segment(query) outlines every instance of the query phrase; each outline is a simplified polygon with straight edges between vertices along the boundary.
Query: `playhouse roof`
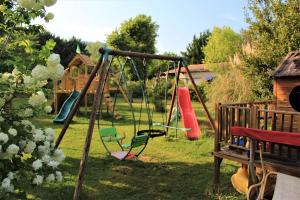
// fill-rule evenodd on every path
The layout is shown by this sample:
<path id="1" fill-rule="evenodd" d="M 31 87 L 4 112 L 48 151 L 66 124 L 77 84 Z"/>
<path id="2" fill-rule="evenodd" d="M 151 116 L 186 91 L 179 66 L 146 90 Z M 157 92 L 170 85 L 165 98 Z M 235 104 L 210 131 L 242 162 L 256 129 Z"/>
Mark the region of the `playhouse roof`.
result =
<path id="1" fill-rule="evenodd" d="M 274 77 L 278 78 L 283 77 L 300 77 L 300 51 L 293 51 L 289 53 L 288 53 L 286 57 L 284 58 L 276 69 L 274 73 Z"/>
<path id="2" fill-rule="evenodd" d="M 81 54 L 77 53 L 73 59 L 72 59 L 68 65 L 68 67 L 76 65 L 74 66 L 77 66 L 83 64 L 89 66 L 95 66 L 95 62 L 94 64 L 93 62 L 88 56 Z"/>

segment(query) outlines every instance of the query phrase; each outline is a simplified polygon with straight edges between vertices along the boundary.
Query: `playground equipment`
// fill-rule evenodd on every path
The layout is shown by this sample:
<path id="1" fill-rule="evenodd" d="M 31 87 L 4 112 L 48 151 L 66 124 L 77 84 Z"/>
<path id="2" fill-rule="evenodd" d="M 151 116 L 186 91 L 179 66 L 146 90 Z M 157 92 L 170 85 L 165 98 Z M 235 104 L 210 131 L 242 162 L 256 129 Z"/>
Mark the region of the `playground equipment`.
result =
<path id="1" fill-rule="evenodd" d="M 142 92 L 142 97 L 139 115 L 139 119 L 137 121 L 134 111 L 132 103 L 133 101 L 132 97 L 127 97 L 130 111 L 131 110 L 133 120 L 134 134 L 130 144 L 122 144 L 123 139 L 125 139 L 125 135 L 124 137 L 119 136 L 115 127 L 114 126 L 114 119 L 112 119 L 112 127 L 106 128 L 101 128 L 99 121 L 100 118 L 98 114 L 98 123 L 99 135 L 102 142 L 108 154 L 118 159 L 123 160 L 127 159 L 136 158 L 141 154 L 146 147 L 150 137 L 152 138 L 166 135 L 166 130 L 154 130 L 152 127 L 152 117 L 150 112 L 149 103 L 148 97 L 145 91 L 145 82 L 142 81 L 134 61 L 130 58 L 126 57 L 124 63 L 122 63 L 121 59 L 117 57 L 117 61 L 120 67 L 119 71 L 120 71 L 118 83 L 117 82 L 118 86 L 124 85 L 124 88 L 128 89 L 127 82 L 125 74 L 125 67 L 129 64 L 133 69 L 138 79 L 139 85 Z M 145 103 L 146 111 L 148 120 L 148 129 L 140 130 L 143 103 Z M 121 151 L 117 151 L 111 152 L 106 144 L 109 142 L 117 142 L 118 146 L 120 147 Z M 116 103 L 117 99 L 117 95 L 115 95 L 114 102 L 112 108 L 114 110 Z M 133 153 L 133 149 L 137 149 L 138 147 L 142 147 L 135 153 Z M 99 110 L 100 112 L 101 110 L 100 105 Z M 111 64 L 107 67 L 110 68 Z"/>
<path id="2" fill-rule="evenodd" d="M 187 87 L 179 87 L 178 90 L 178 102 L 182 119 L 183 125 L 185 128 L 192 129 L 189 131 L 187 131 L 187 137 L 192 140 L 198 139 L 200 135 L 200 130 L 195 112 L 192 106 L 190 97 L 189 90 Z"/>
<path id="3" fill-rule="evenodd" d="M 300 61 L 300 51 L 295 51 L 288 54 L 279 65 L 274 74 L 274 101 L 255 102 L 227 104 L 218 104 L 216 107 L 217 121 L 217 129 L 215 133 L 214 162 L 215 167 L 214 176 L 215 185 L 219 183 L 220 171 L 220 166 L 223 158 L 239 162 L 243 165 L 248 165 L 248 187 L 256 183 L 256 173 L 253 167 L 261 167 L 261 163 L 256 160 L 258 149 L 258 143 L 262 144 L 263 157 L 265 161 L 264 164 L 265 169 L 274 172 L 300 177 L 299 163 L 300 159 L 300 147 L 296 145 L 282 143 L 282 141 L 269 141 L 270 138 L 278 138 L 277 134 L 268 134 L 269 138 L 267 141 L 262 138 L 251 139 L 247 136 L 237 136 L 232 133 L 231 127 L 235 126 L 258 129 L 266 131 L 279 131 L 283 133 L 282 140 L 289 138 L 289 133 L 296 132 L 300 132 L 300 113 L 296 111 L 299 104 L 299 93 L 297 93 L 297 88 L 299 84 L 300 70 L 299 69 Z M 266 135 L 265 131 L 259 134 Z M 297 101 L 297 105 L 293 104 Z M 242 138 L 242 142 L 238 142 Z"/>
<path id="4" fill-rule="evenodd" d="M 54 109 L 55 113 L 60 113 L 59 110 L 62 110 L 63 105 L 62 101 L 65 94 L 73 94 L 72 91 L 81 91 L 89 78 L 93 69 L 95 68 L 95 65 L 89 57 L 78 52 L 70 62 L 65 70 L 64 76 L 61 81 L 54 82 Z M 116 109 L 112 113 L 112 100 L 110 96 L 110 92 L 118 92 L 120 91 L 125 98 L 125 92 L 122 87 L 117 87 L 119 88 L 117 91 L 116 87 L 110 87 L 109 82 L 110 81 L 106 81 L 104 88 L 104 101 L 107 111 L 109 112 L 117 119 L 121 118 L 121 116 Z M 96 75 L 87 91 L 84 97 L 84 104 L 86 113 L 87 113 L 88 99 L 88 95 L 94 95 L 96 91 L 97 86 L 101 77 Z M 106 80 L 112 79 L 113 74 L 109 74 L 110 78 Z M 60 123 L 64 123 L 61 120 Z"/>
<path id="5" fill-rule="evenodd" d="M 63 123 L 66 119 L 70 112 L 75 102 L 78 98 L 80 94 L 80 92 L 74 91 L 71 94 L 63 104 L 58 114 L 54 119 L 53 122 L 56 123 Z"/>
<path id="6" fill-rule="evenodd" d="M 258 195 L 257 199 L 262 200 L 264 196 L 264 191 L 266 187 L 266 182 L 268 177 L 272 174 L 278 174 L 277 178 L 275 191 L 273 199 L 299 199 L 299 192 L 300 186 L 299 188 L 300 179 L 298 178 L 280 173 L 269 172 L 267 175 L 265 167 L 265 161 L 263 161 L 263 142 L 268 142 L 276 144 L 285 145 L 296 148 L 300 147 L 300 133 L 296 133 L 277 131 L 261 130 L 252 128 L 236 127 L 232 127 L 231 130 L 233 136 L 241 136 L 249 138 L 249 142 L 252 143 L 255 141 L 259 144 L 259 151 L 261 168 L 263 169 L 263 177 L 260 183 L 252 185 L 247 193 L 248 199 L 249 199 L 253 196 L 252 192 L 255 187 L 262 186 L 261 190 Z M 250 159 L 249 168 L 250 166 L 249 172 L 254 171 L 254 160 Z M 250 155 L 254 155 L 257 148 L 257 144 L 250 149 Z"/>
<path id="7" fill-rule="evenodd" d="M 69 126 L 71 121 L 79 107 L 81 102 L 88 91 L 90 86 L 96 75 L 98 73 L 99 80 L 97 85 L 93 103 L 92 112 L 91 111 L 89 126 L 87 132 L 86 140 L 83 151 L 83 155 L 80 164 L 76 186 L 73 198 L 74 200 L 78 200 L 82 184 L 87 162 L 89 150 L 90 146 L 96 118 L 96 114 L 101 106 L 100 101 L 103 96 L 103 92 L 105 85 L 109 72 L 109 55 L 114 56 L 127 56 L 135 58 L 150 59 L 170 60 L 171 61 L 178 62 L 178 72 L 175 79 L 176 84 L 178 83 L 180 71 L 183 66 L 185 68 L 190 78 L 192 84 L 197 96 L 205 111 L 208 117 L 210 124 L 215 131 L 215 126 L 214 121 L 211 116 L 207 109 L 205 104 L 200 95 L 200 93 L 187 67 L 183 65 L 183 59 L 180 57 L 157 55 L 143 53 L 123 51 L 111 50 L 102 48 L 98 51 L 102 54 L 101 55 L 97 64 L 92 70 L 75 104 L 67 118 L 61 131 L 56 141 L 55 147 L 57 148 L 61 142 L 61 141 Z M 169 126 L 174 105 L 177 91 L 173 90 L 171 102 L 168 116 L 166 125 Z M 168 131 L 168 129 L 165 130 Z"/>

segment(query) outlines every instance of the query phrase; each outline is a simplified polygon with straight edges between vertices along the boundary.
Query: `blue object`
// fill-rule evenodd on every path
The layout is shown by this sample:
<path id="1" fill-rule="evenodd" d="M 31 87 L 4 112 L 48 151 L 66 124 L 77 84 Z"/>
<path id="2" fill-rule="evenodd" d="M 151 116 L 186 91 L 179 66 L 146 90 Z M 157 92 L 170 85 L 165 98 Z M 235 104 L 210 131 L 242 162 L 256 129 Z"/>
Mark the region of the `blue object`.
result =
<path id="1" fill-rule="evenodd" d="M 80 94 L 80 92 L 74 91 L 73 91 L 69 97 L 66 100 L 63 104 L 58 114 L 54 119 L 53 122 L 56 123 L 64 123 L 64 122 L 68 116 L 71 110 L 74 105 Z"/>
<path id="2" fill-rule="evenodd" d="M 214 77 L 211 75 L 205 75 L 204 78 L 205 81 L 209 81 L 213 80 Z"/>

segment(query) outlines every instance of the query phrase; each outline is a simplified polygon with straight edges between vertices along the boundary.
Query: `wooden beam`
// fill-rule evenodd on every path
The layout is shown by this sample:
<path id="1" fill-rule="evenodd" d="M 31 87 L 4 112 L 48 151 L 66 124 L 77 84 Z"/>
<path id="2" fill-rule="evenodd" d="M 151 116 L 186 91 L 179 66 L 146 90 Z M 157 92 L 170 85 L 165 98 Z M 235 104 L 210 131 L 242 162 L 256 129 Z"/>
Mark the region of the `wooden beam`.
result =
<path id="1" fill-rule="evenodd" d="M 211 116 L 208 110 L 204 101 L 201 96 L 200 92 L 192 76 L 190 71 L 187 66 L 184 66 L 193 86 L 196 93 L 196 95 L 199 101 L 202 105 L 209 120 L 210 124 L 214 131 L 216 131 L 216 126 L 215 121 Z"/>
<path id="2" fill-rule="evenodd" d="M 108 61 L 104 61 L 103 65 L 102 66 L 99 71 L 99 75 L 101 74 L 105 74 L 105 77 L 104 77 L 100 80 L 99 81 L 94 98 L 93 103 L 92 109 L 90 117 L 89 125 L 86 138 L 85 144 L 79 170 L 77 178 L 77 182 L 75 188 L 75 190 L 73 196 L 73 200 L 78 200 L 82 186 L 84 176 L 87 164 L 89 151 L 93 133 L 94 129 L 95 119 L 96 121 L 96 116 L 100 106 L 101 96 L 102 96 L 105 85 L 107 75 L 109 70 L 106 68 L 110 68 L 108 66 Z"/>

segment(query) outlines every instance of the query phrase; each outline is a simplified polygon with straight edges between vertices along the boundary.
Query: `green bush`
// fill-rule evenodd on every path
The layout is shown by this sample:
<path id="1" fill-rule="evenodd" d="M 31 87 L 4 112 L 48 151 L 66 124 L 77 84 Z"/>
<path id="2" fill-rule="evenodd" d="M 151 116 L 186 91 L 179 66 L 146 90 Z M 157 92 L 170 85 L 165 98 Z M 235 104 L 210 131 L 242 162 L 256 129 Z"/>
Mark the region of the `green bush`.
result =
<path id="1" fill-rule="evenodd" d="M 127 81 L 128 89 L 128 93 L 129 97 L 136 98 L 141 98 L 143 97 L 143 93 L 141 87 L 141 85 L 139 81 Z"/>
<path id="2" fill-rule="evenodd" d="M 205 82 L 201 82 L 201 83 L 197 85 L 199 91 L 201 96 L 205 103 L 208 100 L 206 92 L 207 83 Z M 188 87 L 189 87 L 190 94 L 191 100 L 198 101 L 198 99 L 195 91 L 193 85 L 190 84 Z"/>

